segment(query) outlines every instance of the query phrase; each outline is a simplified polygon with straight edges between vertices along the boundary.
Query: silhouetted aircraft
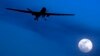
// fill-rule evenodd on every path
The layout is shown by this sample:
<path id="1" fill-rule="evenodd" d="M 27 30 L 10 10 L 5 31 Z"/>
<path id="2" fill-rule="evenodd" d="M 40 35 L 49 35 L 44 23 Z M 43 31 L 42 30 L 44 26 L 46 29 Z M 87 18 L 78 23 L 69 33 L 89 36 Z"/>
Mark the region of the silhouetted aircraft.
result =
<path id="1" fill-rule="evenodd" d="M 47 13 L 46 9 L 47 8 L 43 7 L 40 12 L 36 12 L 31 10 L 32 9 L 27 8 L 27 10 L 22 10 L 9 8 L 5 8 L 8 10 L 11 10 L 19 12 L 29 13 L 30 14 L 35 15 L 34 21 L 35 20 L 37 20 L 37 22 L 40 16 L 44 17 L 48 16 L 47 17 L 52 15 L 65 16 L 74 16 L 74 14 L 65 14 L 53 13 Z M 46 20 L 46 19 L 45 18 L 45 20 Z"/>

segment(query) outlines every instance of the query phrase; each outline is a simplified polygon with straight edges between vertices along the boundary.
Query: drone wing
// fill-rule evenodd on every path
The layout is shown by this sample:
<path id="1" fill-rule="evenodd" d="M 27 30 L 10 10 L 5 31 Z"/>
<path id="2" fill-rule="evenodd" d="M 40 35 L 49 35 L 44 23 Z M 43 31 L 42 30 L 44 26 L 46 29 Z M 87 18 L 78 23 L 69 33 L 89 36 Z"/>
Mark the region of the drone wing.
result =
<path id="1" fill-rule="evenodd" d="M 19 12 L 30 13 L 32 12 L 25 10 L 14 9 L 10 8 L 5 8 L 8 10 L 16 11 Z"/>
<path id="2" fill-rule="evenodd" d="M 76 14 L 65 14 L 53 13 L 46 13 L 46 15 L 50 15 L 61 16 L 74 16 Z"/>

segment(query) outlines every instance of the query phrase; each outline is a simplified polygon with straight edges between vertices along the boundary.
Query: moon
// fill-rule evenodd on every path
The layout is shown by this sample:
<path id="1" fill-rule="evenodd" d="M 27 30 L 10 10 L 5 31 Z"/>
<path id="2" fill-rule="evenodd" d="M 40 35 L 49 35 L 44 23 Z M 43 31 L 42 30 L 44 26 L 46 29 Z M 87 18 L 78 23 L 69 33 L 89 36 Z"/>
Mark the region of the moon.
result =
<path id="1" fill-rule="evenodd" d="M 80 50 L 81 51 L 85 53 L 86 53 L 90 52 L 93 48 L 93 45 L 91 40 L 84 38 L 85 39 L 81 39 L 78 44 L 78 47 Z"/>

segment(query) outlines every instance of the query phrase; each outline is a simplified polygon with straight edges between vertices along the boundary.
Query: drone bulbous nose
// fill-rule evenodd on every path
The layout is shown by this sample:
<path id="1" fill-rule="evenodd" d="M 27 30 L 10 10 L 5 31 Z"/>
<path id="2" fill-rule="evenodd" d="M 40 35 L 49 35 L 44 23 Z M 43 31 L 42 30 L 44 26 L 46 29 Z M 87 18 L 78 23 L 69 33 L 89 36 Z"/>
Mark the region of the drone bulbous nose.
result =
<path id="1" fill-rule="evenodd" d="M 48 18 L 50 15 L 47 15 Z"/>

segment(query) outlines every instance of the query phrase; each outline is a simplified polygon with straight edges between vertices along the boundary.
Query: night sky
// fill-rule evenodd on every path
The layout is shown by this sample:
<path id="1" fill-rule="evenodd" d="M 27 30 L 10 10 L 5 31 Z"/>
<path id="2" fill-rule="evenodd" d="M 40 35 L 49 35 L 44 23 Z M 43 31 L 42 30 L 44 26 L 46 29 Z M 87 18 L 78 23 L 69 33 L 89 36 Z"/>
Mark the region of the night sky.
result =
<path id="1" fill-rule="evenodd" d="M 100 5 L 100 1 L 98 0 L 0 0 L 0 56 L 100 56 Z M 47 21 L 44 21 L 42 17 L 38 18 L 41 19 L 36 23 L 34 20 L 34 16 L 33 16 L 30 14 L 28 14 L 17 12 L 7 10 L 4 8 L 14 8 L 18 9 L 27 10 L 27 8 L 33 9 L 31 10 L 34 11 L 40 11 L 42 7 L 46 7 L 47 11 L 47 12 L 56 13 L 72 13 L 76 15 L 74 16 L 53 16 L 47 17 Z M 81 38 L 86 38 L 90 39 L 93 43 L 93 48 L 91 52 L 87 53 L 82 53 L 79 49 L 77 45 Z"/>

